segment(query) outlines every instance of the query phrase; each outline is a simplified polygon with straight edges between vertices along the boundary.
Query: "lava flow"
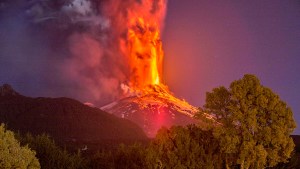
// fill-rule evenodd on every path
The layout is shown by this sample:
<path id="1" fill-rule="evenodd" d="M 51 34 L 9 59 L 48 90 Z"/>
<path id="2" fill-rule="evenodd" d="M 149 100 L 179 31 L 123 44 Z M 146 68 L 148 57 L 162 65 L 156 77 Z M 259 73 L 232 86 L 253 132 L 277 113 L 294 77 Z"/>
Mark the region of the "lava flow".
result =
<path id="1" fill-rule="evenodd" d="M 185 101 L 184 101 L 177 98 L 169 91 L 167 86 L 162 83 L 162 71 L 163 57 L 162 42 L 160 38 L 160 31 L 162 28 L 162 23 L 166 10 L 167 0 L 141 0 L 140 3 L 135 3 L 132 7 L 127 10 L 127 30 L 125 39 L 120 40 L 120 46 L 128 64 L 128 68 L 130 69 L 128 83 L 121 86 L 124 92 L 124 97 L 121 99 L 106 106 L 102 107 L 102 109 L 123 118 L 126 118 L 133 121 L 143 128 L 148 136 L 155 136 L 158 129 L 162 126 L 169 127 L 173 125 L 184 125 L 197 122 L 193 118 L 194 114 L 199 110 Z M 204 114 L 204 118 L 211 119 L 211 116 Z"/>

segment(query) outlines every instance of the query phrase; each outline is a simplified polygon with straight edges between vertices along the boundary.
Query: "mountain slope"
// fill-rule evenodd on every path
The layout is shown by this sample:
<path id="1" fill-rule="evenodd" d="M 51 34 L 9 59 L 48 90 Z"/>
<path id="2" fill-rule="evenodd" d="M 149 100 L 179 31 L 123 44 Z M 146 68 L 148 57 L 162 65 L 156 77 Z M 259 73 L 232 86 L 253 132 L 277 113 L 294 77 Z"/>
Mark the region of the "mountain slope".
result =
<path id="1" fill-rule="evenodd" d="M 206 126 L 207 121 L 213 121 L 213 117 L 203 112 L 201 117 L 197 121 L 194 118 L 195 113 L 199 111 L 196 107 L 192 106 L 186 102 L 175 97 L 169 91 L 166 86 L 160 85 L 153 85 L 147 87 L 140 91 L 133 93 L 129 96 L 112 103 L 101 108 L 103 110 L 110 113 L 122 118 L 131 120 L 140 126 L 149 137 L 154 137 L 159 129 L 163 126 L 168 127 L 175 125 L 186 125 L 196 123 L 204 127 Z"/>
<path id="2" fill-rule="evenodd" d="M 101 140 L 141 140 L 146 139 L 146 137 L 142 130 L 135 124 L 127 120 L 116 117 L 97 108 L 90 107 L 72 99 L 66 98 L 32 98 L 23 96 L 14 91 L 9 85 L 4 85 L 0 87 L 0 123 L 6 123 L 9 128 L 23 132 L 30 132 L 34 134 L 48 133 L 56 140 L 60 142 L 76 141 L 77 142 L 83 141 L 84 142 L 93 142 Z"/>

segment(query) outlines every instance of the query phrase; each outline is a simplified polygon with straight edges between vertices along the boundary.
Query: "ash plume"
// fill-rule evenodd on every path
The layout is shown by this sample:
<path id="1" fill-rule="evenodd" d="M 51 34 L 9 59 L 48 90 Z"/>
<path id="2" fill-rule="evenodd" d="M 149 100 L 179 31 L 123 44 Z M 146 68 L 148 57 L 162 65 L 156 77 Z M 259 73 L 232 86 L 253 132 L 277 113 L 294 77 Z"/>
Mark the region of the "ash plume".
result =
<path id="1" fill-rule="evenodd" d="M 80 100 L 84 102 L 90 102 L 100 106 L 110 102 L 120 97 L 123 92 L 120 86 L 123 84 L 129 84 L 130 77 L 132 73 L 129 68 L 130 66 L 122 48 L 127 43 L 127 35 L 129 19 L 129 13 L 133 13 L 137 11 L 143 13 L 147 19 L 155 18 L 159 25 L 159 29 L 162 29 L 162 25 L 166 10 L 166 0 L 55 0 L 32 0 L 28 1 L 10 0 L 5 0 L 0 2 L 0 21 L 1 25 L 0 30 L 0 62 L 4 62 L 6 66 L 0 68 L 0 75 L 1 83 L 10 83 L 21 91 L 28 91 L 25 94 L 36 96 L 50 96 L 54 97 L 63 96 L 72 97 Z"/>

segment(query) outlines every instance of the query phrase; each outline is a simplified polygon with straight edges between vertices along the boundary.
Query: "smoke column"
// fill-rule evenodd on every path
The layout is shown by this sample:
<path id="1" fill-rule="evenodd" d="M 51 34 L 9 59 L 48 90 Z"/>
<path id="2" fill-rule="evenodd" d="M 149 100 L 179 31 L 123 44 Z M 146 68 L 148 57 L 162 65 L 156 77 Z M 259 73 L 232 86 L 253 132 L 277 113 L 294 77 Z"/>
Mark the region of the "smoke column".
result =
<path id="1" fill-rule="evenodd" d="M 0 31 L 1 35 L 0 44 L 0 61 L 7 63 L 8 67 L 2 67 L 0 76 L 4 83 L 10 83 L 20 89 L 26 91 L 28 95 L 44 96 L 66 96 L 94 103 L 99 106 L 110 102 L 120 97 L 124 92 L 120 86 L 134 88 L 139 88 L 149 85 L 162 83 L 162 66 L 163 54 L 160 35 L 166 10 L 167 0 L 83 0 L 61 1 L 57 0 L 49 1 L 38 0 L 34 1 L 4 1 L 0 2 L 0 20 L 1 26 Z"/>

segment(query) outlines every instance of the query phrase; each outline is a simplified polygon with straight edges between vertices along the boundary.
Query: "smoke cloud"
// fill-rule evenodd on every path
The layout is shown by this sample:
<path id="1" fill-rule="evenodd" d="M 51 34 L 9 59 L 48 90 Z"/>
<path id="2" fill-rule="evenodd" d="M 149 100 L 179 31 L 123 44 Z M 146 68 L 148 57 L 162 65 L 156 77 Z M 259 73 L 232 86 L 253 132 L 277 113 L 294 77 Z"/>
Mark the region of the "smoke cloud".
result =
<path id="1" fill-rule="evenodd" d="M 126 43 L 129 19 L 129 14 L 140 12 L 145 17 L 150 20 L 154 17 L 159 22 L 158 24 L 162 25 L 166 9 L 167 0 L 63 0 L 34 0 L 28 1 L 8 0 L 0 1 L 0 61 L 1 65 L 0 70 L 0 83 L 10 83 L 21 93 L 32 96 L 49 96 L 56 97 L 63 96 L 75 98 L 85 102 L 91 102 L 98 106 L 108 103 L 120 97 L 122 93 L 121 85 L 129 83 L 131 73 L 129 68 L 129 64 L 122 48 Z"/>

